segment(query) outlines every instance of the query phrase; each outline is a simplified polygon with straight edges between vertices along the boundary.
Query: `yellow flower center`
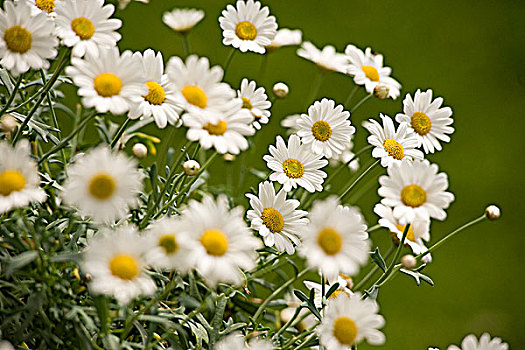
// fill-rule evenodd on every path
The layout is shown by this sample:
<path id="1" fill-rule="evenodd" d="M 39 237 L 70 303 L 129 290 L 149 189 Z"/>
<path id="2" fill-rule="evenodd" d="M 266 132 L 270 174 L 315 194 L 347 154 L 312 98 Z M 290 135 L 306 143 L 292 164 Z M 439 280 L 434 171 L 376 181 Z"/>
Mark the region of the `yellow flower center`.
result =
<path id="1" fill-rule="evenodd" d="M 411 240 L 409 241 L 415 242 L 415 237 L 412 226 L 410 226 L 408 231 L 407 234 L 406 239 Z M 406 225 L 396 225 L 396 227 L 399 231 L 404 232 Z"/>
<path id="2" fill-rule="evenodd" d="M 172 234 L 166 234 L 162 236 L 161 236 L 159 240 L 158 245 L 163 248 L 163 249 L 167 255 L 170 255 L 176 252 L 178 248 L 178 245 L 174 235 Z"/>
<path id="3" fill-rule="evenodd" d="M 381 81 L 380 80 L 379 74 L 376 68 L 372 66 L 363 65 L 361 68 L 364 73 L 365 73 L 366 77 L 372 81 L 377 82 Z"/>
<path id="4" fill-rule="evenodd" d="M 213 124 L 209 122 L 207 122 L 203 129 L 208 131 L 209 134 L 218 136 L 222 135 L 226 132 L 227 128 L 227 122 L 225 121 L 220 120 L 217 124 Z"/>
<path id="5" fill-rule="evenodd" d="M 284 224 L 284 220 L 282 214 L 278 211 L 272 208 L 265 208 L 262 213 L 261 216 L 264 225 L 273 233 L 280 232 L 283 228 Z"/>
<path id="6" fill-rule="evenodd" d="M 400 160 L 404 158 L 404 149 L 402 145 L 397 141 L 393 139 L 386 139 L 383 144 L 385 150 L 389 155 L 395 159 Z"/>
<path id="7" fill-rule="evenodd" d="M 26 184 L 26 180 L 24 176 L 20 172 L 16 170 L 9 169 L 4 171 L 0 173 L 0 195 L 5 196 L 9 196 L 11 193 L 20 191 L 24 189 Z"/>
<path id="8" fill-rule="evenodd" d="M 242 108 L 250 110 L 252 110 L 253 106 L 251 102 L 248 98 L 242 98 L 242 103 L 243 101 Z"/>
<path id="9" fill-rule="evenodd" d="M 318 120 L 320 121 L 317 121 L 312 125 L 311 130 L 315 139 L 319 141 L 324 142 L 331 138 L 332 132 L 332 130 L 328 122 L 327 122 L 323 120 Z"/>
<path id="10" fill-rule="evenodd" d="M 336 298 L 342 293 L 348 297 L 350 296 L 350 294 L 344 290 L 340 289 L 337 289 L 330 295 L 328 299 L 332 299 Z"/>
<path id="11" fill-rule="evenodd" d="M 106 200 L 112 196 L 116 189 L 116 184 L 114 178 L 108 174 L 104 173 L 99 173 L 91 178 L 89 185 L 89 193 L 97 199 L 102 200 Z"/>
<path id="12" fill-rule="evenodd" d="M 187 102 L 193 105 L 203 109 L 206 108 L 208 100 L 206 94 L 202 89 L 197 86 L 190 85 L 183 88 L 182 93 Z"/>
<path id="13" fill-rule="evenodd" d="M 418 207 L 422 205 L 426 202 L 427 198 L 426 191 L 420 186 L 415 184 L 411 184 L 404 187 L 401 192 L 401 202 L 407 206 L 414 207 Z"/>
<path id="14" fill-rule="evenodd" d="M 201 237 L 200 240 L 201 243 L 206 250 L 209 255 L 218 256 L 223 256 L 227 252 L 228 248 L 228 240 L 225 234 L 219 230 L 215 230 L 211 229 L 204 232 Z"/>
<path id="15" fill-rule="evenodd" d="M 319 232 L 317 239 L 317 243 L 327 255 L 336 255 L 341 250 L 342 246 L 342 238 L 340 234 L 335 230 L 331 228 L 325 228 Z"/>
<path id="16" fill-rule="evenodd" d="M 35 5 L 40 9 L 48 13 L 52 13 L 55 7 L 55 1 L 53 0 L 35 0 Z"/>
<path id="17" fill-rule="evenodd" d="M 122 82 L 118 76 L 112 73 L 103 73 L 94 78 L 94 88 L 98 95 L 104 97 L 111 97 L 119 94 L 122 88 Z"/>
<path id="18" fill-rule="evenodd" d="M 26 29 L 18 25 L 16 25 L 7 29 L 4 33 L 3 39 L 4 39 L 6 46 L 8 50 L 16 53 L 23 54 L 30 50 L 32 45 L 32 34 Z"/>
<path id="19" fill-rule="evenodd" d="M 429 133 L 431 129 L 431 121 L 429 117 L 424 113 L 420 112 L 416 112 L 412 115 L 411 120 L 411 125 L 415 132 L 422 136 L 423 136 Z"/>
<path id="20" fill-rule="evenodd" d="M 73 19 L 71 22 L 71 28 L 76 35 L 82 40 L 88 40 L 93 36 L 95 32 L 95 28 L 92 22 L 88 19 L 84 17 L 80 17 Z"/>
<path id="21" fill-rule="evenodd" d="M 340 344 L 349 345 L 353 344 L 357 336 L 357 327 L 354 321 L 350 318 L 343 316 L 339 316 L 335 321 L 333 327 L 333 334 Z"/>
<path id="22" fill-rule="evenodd" d="M 301 162 L 295 159 L 291 158 L 284 161 L 282 167 L 283 165 L 283 170 L 286 175 L 290 178 L 301 178 L 304 174 L 304 168 Z"/>
<path id="23" fill-rule="evenodd" d="M 148 91 L 149 90 L 147 95 L 143 96 L 146 101 L 153 105 L 160 105 L 164 102 L 166 98 L 165 95 L 165 91 L 163 87 L 159 84 L 153 81 L 149 81 L 144 84 L 148 87 Z"/>
<path id="24" fill-rule="evenodd" d="M 139 274 L 139 270 L 138 265 L 134 257 L 124 254 L 114 256 L 111 260 L 109 265 L 112 275 L 124 280 L 133 280 Z"/>
<path id="25" fill-rule="evenodd" d="M 247 21 L 241 21 L 237 25 L 236 24 L 235 33 L 239 39 L 244 40 L 253 40 L 256 38 L 257 34 L 257 29 L 251 22 Z"/>

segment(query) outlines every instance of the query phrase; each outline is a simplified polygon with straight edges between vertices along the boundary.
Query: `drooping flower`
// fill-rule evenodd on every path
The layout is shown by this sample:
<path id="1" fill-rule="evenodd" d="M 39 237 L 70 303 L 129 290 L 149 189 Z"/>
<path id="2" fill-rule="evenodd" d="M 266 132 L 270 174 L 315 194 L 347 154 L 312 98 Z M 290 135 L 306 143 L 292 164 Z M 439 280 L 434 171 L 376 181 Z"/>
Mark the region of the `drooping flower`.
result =
<path id="1" fill-rule="evenodd" d="M 261 124 L 268 124 L 271 113 L 269 109 L 270 109 L 272 105 L 267 96 L 263 87 L 257 88 L 256 81 L 248 81 L 248 79 L 243 79 L 241 83 L 241 88 L 237 92 L 238 98 L 242 100 L 242 108 L 250 111 L 254 117 L 253 125 L 257 130 L 261 129 Z"/>
<path id="2" fill-rule="evenodd" d="M 270 350 L 274 349 L 273 345 L 270 341 L 261 339 L 254 337 L 248 342 L 242 334 L 235 332 L 222 339 L 215 345 L 214 349 L 219 350 Z"/>
<path id="3" fill-rule="evenodd" d="M 467 335 L 463 340 L 461 344 L 461 348 L 455 345 L 450 345 L 447 350 L 508 350 L 509 348 L 508 344 L 502 341 L 502 339 L 498 337 L 491 338 L 490 334 L 484 332 L 478 340 L 474 334 Z"/>
<path id="4" fill-rule="evenodd" d="M 297 55 L 310 61 L 315 63 L 321 70 L 338 72 L 342 73 L 346 73 L 347 58 L 343 54 L 337 53 L 335 47 L 329 45 L 325 46 L 321 51 L 314 45 L 310 42 L 303 42 L 301 46 L 297 51 Z"/>
<path id="5" fill-rule="evenodd" d="M 299 28 L 294 30 L 285 28 L 280 28 L 282 29 L 277 30 L 276 34 L 274 38 L 270 44 L 266 46 L 267 50 L 272 51 L 284 46 L 300 45 L 302 41 L 302 32 Z"/>
<path id="6" fill-rule="evenodd" d="M 176 8 L 171 11 L 164 13 L 162 19 L 165 24 L 173 30 L 180 33 L 187 33 L 197 24 L 203 19 L 205 15 L 204 11 L 199 9 L 194 9 Z"/>

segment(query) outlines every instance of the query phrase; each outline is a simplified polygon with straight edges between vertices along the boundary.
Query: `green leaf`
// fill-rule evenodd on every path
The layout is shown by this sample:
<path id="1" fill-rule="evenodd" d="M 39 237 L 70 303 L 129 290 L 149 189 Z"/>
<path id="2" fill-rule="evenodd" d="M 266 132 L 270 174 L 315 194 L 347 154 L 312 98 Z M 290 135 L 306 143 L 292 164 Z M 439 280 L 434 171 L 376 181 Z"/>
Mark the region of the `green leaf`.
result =
<path id="1" fill-rule="evenodd" d="M 326 294 L 326 298 L 328 299 L 339 287 L 339 283 L 337 282 L 335 282 L 330 288 Z"/>
<path id="2" fill-rule="evenodd" d="M 20 254 L 10 259 L 9 260 L 8 265 L 6 269 L 6 275 L 9 275 L 19 269 L 29 264 L 35 260 L 38 256 L 38 252 L 35 250 L 30 250 L 32 251 L 27 251 Z"/>
<path id="3" fill-rule="evenodd" d="M 405 269 L 400 269 L 401 272 L 414 278 L 418 287 L 420 284 L 420 280 L 422 280 L 428 284 L 432 286 L 434 286 L 434 284 L 433 280 L 429 277 L 417 271 L 412 271 Z"/>
<path id="4" fill-rule="evenodd" d="M 304 302 L 309 303 L 309 299 L 302 291 L 295 289 L 293 292 L 300 300 Z"/>
<path id="5" fill-rule="evenodd" d="M 374 263 L 375 263 L 384 271 L 382 272 L 386 272 L 387 268 L 385 261 L 381 255 L 378 247 L 377 246 L 375 251 L 370 253 L 370 255 Z"/>
<path id="6" fill-rule="evenodd" d="M 203 341 L 208 344 L 209 343 L 209 339 L 208 334 L 205 328 L 199 323 L 196 323 L 190 322 L 188 323 L 192 331 L 196 338 L 198 346 L 198 348 L 202 347 L 202 341 Z"/>
<path id="7" fill-rule="evenodd" d="M 104 349 L 111 350 L 120 350 L 121 348 L 119 342 L 119 338 L 116 336 L 112 334 L 106 334 L 103 339 L 103 341 Z"/>

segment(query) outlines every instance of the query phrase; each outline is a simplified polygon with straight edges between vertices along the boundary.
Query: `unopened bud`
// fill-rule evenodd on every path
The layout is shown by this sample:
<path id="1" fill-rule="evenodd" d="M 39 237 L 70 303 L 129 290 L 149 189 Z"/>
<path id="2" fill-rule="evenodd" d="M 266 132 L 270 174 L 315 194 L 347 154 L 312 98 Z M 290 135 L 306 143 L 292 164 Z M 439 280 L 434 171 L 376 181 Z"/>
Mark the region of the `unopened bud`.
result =
<path id="1" fill-rule="evenodd" d="M 273 86 L 273 92 L 276 97 L 281 99 L 285 98 L 288 94 L 289 93 L 289 89 L 287 85 L 285 83 L 279 82 Z"/>
<path id="2" fill-rule="evenodd" d="M 133 155 L 138 158 L 141 159 L 147 156 L 148 152 L 148 150 L 146 146 L 144 144 L 140 143 L 137 143 L 133 146 L 132 151 Z"/>
<path id="3" fill-rule="evenodd" d="M 387 98 L 389 94 L 389 88 L 387 85 L 380 83 L 374 87 L 374 96 L 377 98 L 382 100 Z"/>
<path id="4" fill-rule="evenodd" d="M 235 155 L 234 155 L 227 153 L 225 155 L 224 153 L 223 159 L 226 161 L 231 162 L 235 160 L 236 159 Z"/>
<path id="5" fill-rule="evenodd" d="M 486 218 L 492 221 L 494 221 L 500 218 L 501 214 L 501 211 L 499 207 L 495 205 L 489 205 L 485 210 L 485 214 Z"/>
<path id="6" fill-rule="evenodd" d="M 410 270 L 414 269 L 417 265 L 417 261 L 415 257 L 409 253 L 401 258 L 401 263 L 403 267 Z"/>
<path id="7" fill-rule="evenodd" d="M 187 176 L 194 176 L 198 174 L 200 170 L 200 165 L 197 161 L 193 160 L 189 160 L 185 162 L 184 161 L 183 167 L 184 171 Z"/>
<path id="8" fill-rule="evenodd" d="M 16 119 L 10 114 L 6 114 L 1 118 L 0 125 L 0 129 L 5 132 L 14 132 L 17 127 L 18 123 Z"/>

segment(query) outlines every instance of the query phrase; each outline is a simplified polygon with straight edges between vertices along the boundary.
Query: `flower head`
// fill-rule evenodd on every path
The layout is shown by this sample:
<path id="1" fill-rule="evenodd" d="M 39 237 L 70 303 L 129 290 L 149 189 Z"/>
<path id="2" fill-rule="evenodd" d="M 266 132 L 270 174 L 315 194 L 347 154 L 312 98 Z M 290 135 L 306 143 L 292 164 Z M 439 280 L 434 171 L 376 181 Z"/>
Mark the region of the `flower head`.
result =
<path id="1" fill-rule="evenodd" d="M 346 69 L 347 59 L 344 54 L 337 53 L 335 47 L 329 45 L 325 46 L 321 51 L 314 45 L 310 42 L 303 42 L 301 46 L 297 51 L 297 55 L 310 61 L 314 62 L 321 70 L 338 72 L 342 73 L 346 73 Z"/>
<path id="2" fill-rule="evenodd" d="M 474 334 L 467 335 L 463 340 L 461 344 L 461 348 L 454 345 L 450 345 L 447 350 L 508 350 L 509 348 L 508 344 L 502 341 L 502 339 L 497 337 L 491 338 L 490 334 L 484 332 L 478 340 Z"/>
<path id="3" fill-rule="evenodd" d="M 205 14 L 203 10 L 197 9 L 181 9 L 177 8 L 170 11 L 164 13 L 162 19 L 165 24 L 175 31 L 181 33 L 187 33 L 197 24 L 204 18 Z"/>
<path id="4" fill-rule="evenodd" d="M 241 88 L 237 91 L 238 97 L 242 102 L 242 108 L 250 111 L 254 117 L 253 125 L 257 130 L 261 129 L 261 124 L 268 124 L 271 113 L 269 109 L 270 109 L 272 105 L 267 96 L 263 87 L 257 88 L 256 81 L 248 81 L 248 79 L 243 79 L 241 83 Z"/>
<path id="5" fill-rule="evenodd" d="M 298 29 L 293 30 L 291 29 L 283 28 L 278 30 L 277 30 L 276 34 L 274 38 L 270 44 L 265 47 L 269 50 L 275 50 L 283 46 L 299 45 L 302 41 L 302 31 Z"/>

